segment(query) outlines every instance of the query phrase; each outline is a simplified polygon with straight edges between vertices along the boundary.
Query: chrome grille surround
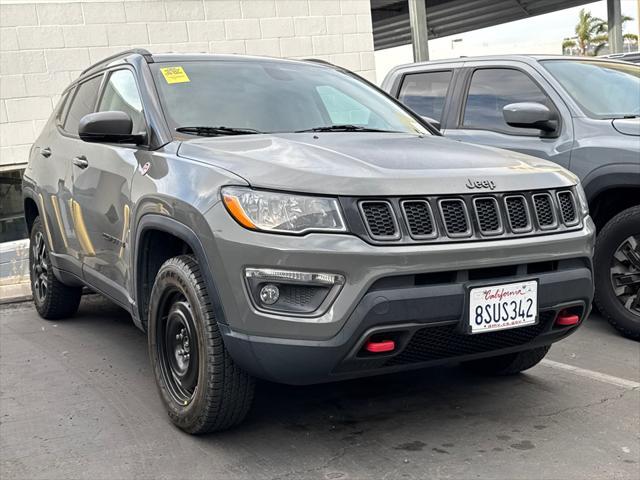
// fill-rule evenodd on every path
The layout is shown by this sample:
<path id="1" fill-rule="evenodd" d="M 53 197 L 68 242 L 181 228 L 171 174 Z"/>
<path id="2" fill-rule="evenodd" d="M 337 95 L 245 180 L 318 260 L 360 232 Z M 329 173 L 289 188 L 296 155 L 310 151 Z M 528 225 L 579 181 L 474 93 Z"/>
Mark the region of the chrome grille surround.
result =
<path id="1" fill-rule="evenodd" d="M 535 216 L 538 224 L 538 227 L 543 230 L 554 229 L 557 227 L 557 213 L 554 208 L 554 204 L 551 194 L 544 192 L 546 193 L 536 193 L 532 195 Z"/>
<path id="2" fill-rule="evenodd" d="M 579 220 L 578 210 L 575 198 L 573 194 L 570 190 L 556 191 L 556 196 L 558 203 L 561 218 L 563 223 L 570 226 L 578 223 L 580 219 Z"/>
<path id="3" fill-rule="evenodd" d="M 573 188 L 565 187 L 556 189 L 514 192 L 485 192 L 477 194 L 451 195 L 427 195 L 423 196 L 374 198 L 341 197 L 340 201 L 346 214 L 350 231 L 370 243 L 384 245 L 443 243 L 512 238 L 560 233 L 581 228 L 584 221 L 578 207 L 576 194 Z M 368 217 L 377 219 L 372 225 L 368 222 L 364 207 L 372 203 L 384 209 L 385 214 L 383 220 L 384 228 L 381 232 L 379 215 Z"/>
<path id="4" fill-rule="evenodd" d="M 438 204 L 445 231 L 450 238 L 462 238 L 471 236 L 472 232 L 470 219 L 466 204 L 463 199 L 457 198 L 439 199 Z"/>
<path id="5" fill-rule="evenodd" d="M 526 198 L 522 195 L 506 195 L 504 198 L 505 205 L 509 226 L 512 232 L 517 233 L 521 233 L 530 232 L 533 227 L 531 219 L 530 209 L 528 207 Z M 512 204 L 514 208 L 510 208 Z"/>
<path id="6" fill-rule="evenodd" d="M 503 224 L 499 209 L 498 203 L 495 197 L 489 196 L 485 196 L 481 197 L 477 197 L 473 199 L 474 210 L 479 229 L 482 234 L 487 236 L 498 235 L 503 232 Z"/>
<path id="7" fill-rule="evenodd" d="M 428 201 L 420 199 L 408 199 L 400 202 L 404 219 L 406 222 L 411 237 L 417 239 L 429 239 L 437 237 L 438 231 L 436 224 L 436 219 Z M 419 217 L 421 213 L 415 209 L 422 209 L 422 219 L 413 217 Z"/>
<path id="8" fill-rule="evenodd" d="M 393 207 L 387 200 L 368 200 L 359 202 L 360 211 L 365 221 L 366 226 L 370 236 L 375 240 L 385 241 L 394 240 L 400 238 L 400 232 Z"/>

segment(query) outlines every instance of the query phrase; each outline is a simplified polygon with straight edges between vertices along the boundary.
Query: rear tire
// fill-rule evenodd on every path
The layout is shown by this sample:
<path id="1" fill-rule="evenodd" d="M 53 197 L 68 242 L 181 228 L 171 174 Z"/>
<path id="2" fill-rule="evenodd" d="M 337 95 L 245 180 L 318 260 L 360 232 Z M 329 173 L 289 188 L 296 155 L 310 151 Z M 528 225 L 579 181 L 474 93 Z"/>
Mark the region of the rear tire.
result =
<path id="1" fill-rule="evenodd" d="M 227 429 L 241 422 L 249 411 L 254 393 L 254 379 L 237 366 L 226 350 L 198 263 L 192 255 L 182 255 L 168 260 L 160 267 L 153 287 L 149 306 L 148 339 L 150 357 L 160 394 L 173 423 L 187 433 L 200 434 Z"/>
<path id="2" fill-rule="evenodd" d="M 640 279 L 640 206 L 635 206 L 621 212 L 608 222 L 598 234 L 596 242 L 594 275 L 596 287 L 595 294 L 595 302 L 599 310 L 608 321 L 620 332 L 629 338 L 640 339 L 640 281 L 633 281 L 634 277 Z M 621 286 L 620 282 L 623 277 L 635 282 L 625 286 Z"/>
<path id="3" fill-rule="evenodd" d="M 550 348 L 550 345 L 515 353 L 493 357 L 481 359 L 463 363 L 464 368 L 475 373 L 486 375 L 495 375 L 499 376 L 514 375 L 531 368 L 538 364 L 546 355 Z"/>
<path id="4" fill-rule="evenodd" d="M 82 288 L 68 286 L 59 281 L 54 274 L 49 254 L 49 248 L 45 239 L 45 232 L 40 217 L 36 217 L 30 233 L 29 265 L 31 285 L 34 304 L 37 311 L 42 318 L 49 320 L 56 320 L 71 317 L 77 312 L 82 294 Z"/>

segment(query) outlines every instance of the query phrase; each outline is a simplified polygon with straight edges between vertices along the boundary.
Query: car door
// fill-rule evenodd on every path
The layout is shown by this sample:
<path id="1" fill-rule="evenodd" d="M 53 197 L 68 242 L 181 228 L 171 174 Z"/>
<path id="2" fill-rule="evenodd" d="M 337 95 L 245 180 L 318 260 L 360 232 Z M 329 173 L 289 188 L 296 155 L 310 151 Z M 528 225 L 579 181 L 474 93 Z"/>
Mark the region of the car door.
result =
<path id="1" fill-rule="evenodd" d="M 512 62 L 499 65 L 490 65 L 480 62 L 465 64 L 463 79 L 459 84 L 458 94 L 461 100 L 452 120 L 443 132 L 446 137 L 468 142 L 513 150 L 553 161 L 565 167 L 569 167 L 571 150 L 573 142 L 573 127 L 570 114 L 566 106 L 536 70 L 524 63 Z M 502 109 L 510 103 L 533 102 L 544 104 L 557 114 L 559 121 L 558 129 L 552 133 L 544 133 L 536 129 L 512 127 L 505 122 Z"/>
<path id="2" fill-rule="evenodd" d="M 83 228 L 82 212 L 75 208 L 72 196 L 73 174 L 73 152 L 76 146 L 79 118 L 94 110 L 100 85 L 102 80 L 102 75 L 96 75 L 70 89 L 64 98 L 65 102 L 47 136 L 41 138 L 40 155 L 48 164 L 47 175 L 39 182 L 47 190 L 48 198 L 44 199 L 45 203 L 50 205 L 51 214 L 47 223 L 56 240 L 54 256 L 58 257 L 59 267 L 80 276 L 82 275 L 82 264 L 84 256 L 94 254 Z"/>
<path id="3" fill-rule="evenodd" d="M 129 302 L 128 239 L 131 204 L 130 200 L 131 182 L 138 166 L 139 146 L 84 142 L 78 139 L 74 160 L 73 202 L 82 213 L 85 228 L 93 249 L 93 255 L 86 255 L 83 260 L 83 274 L 86 281 L 127 307 Z M 96 111 L 123 111 L 132 118 L 134 133 L 146 131 L 141 98 L 133 71 L 128 68 L 121 68 L 107 72 Z"/>

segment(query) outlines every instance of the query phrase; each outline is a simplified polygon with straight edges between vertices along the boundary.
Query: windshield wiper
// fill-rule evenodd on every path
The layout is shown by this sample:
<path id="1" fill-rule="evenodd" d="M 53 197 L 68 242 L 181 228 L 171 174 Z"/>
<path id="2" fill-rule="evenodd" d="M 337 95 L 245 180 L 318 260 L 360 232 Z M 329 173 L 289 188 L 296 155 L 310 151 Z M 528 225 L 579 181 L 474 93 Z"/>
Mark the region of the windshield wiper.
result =
<path id="1" fill-rule="evenodd" d="M 315 132 L 383 132 L 398 133 L 387 130 L 384 130 L 365 127 L 355 125 L 345 124 L 338 125 L 323 126 L 300 130 L 294 132 L 294 133 Z"/>
<path id="2" fill-rule="evenodd" d="M 238 128 L 222 126 L 185 126 L 174 129 L 178 132 L 201 136 L 235 135 L 256 134 L 264 133 L 254 129 L 242 128 Z"/>

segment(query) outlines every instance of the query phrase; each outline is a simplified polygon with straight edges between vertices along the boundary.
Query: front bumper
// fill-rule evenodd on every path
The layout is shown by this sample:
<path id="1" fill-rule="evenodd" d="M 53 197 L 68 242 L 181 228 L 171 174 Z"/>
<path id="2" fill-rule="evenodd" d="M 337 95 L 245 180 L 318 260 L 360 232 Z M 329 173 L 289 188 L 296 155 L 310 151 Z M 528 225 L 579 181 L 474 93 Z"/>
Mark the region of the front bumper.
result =
<path id="1" fill-rule="evenodd" d="M 219 203 L 207 213 L 207 221 L 216 227 L 211 248 L 207 248 L 214 281 L 220 296 L 225 317 L 220 326 L 229 352 L 241 366 L 257 376 L 286 383 L 311 383 L 376 373 L 486 355 L 485 351 L 481 352 L 462 350 L 460 355 L 437 358 L 421 358 L 410 362 L 388 359 L 375 365 L 353 359 L 353 353 L 372 331 L 391 327 L 404 329 L 406 342 L 401 349 L 396 349 L 394 357 L 409 347 L 416 332 L 426 327 L 454 328 L 461 322 L 466 303 L 466 288 L 472 284 L 499 284 L 535 277 L 539 282 L 539 311 L 553 312 L 567 305 L 581 306 L 586 314 L 594 293 L 591 265 L 594 235 L 594 224 L 588 217 L 581 230 L 528 238 L 452 244 L 384 247 L 370 245 L 353 235 L 315 234 L 298 237 L 251 232 L 242 228 L 232 220 Z M 299 318 L 276 315 L 258 311 L 250 304 L 242 273 L 246 267 L 261 267 L 337 273 L 344 275 L 347 283 L 326 313 L 319 317 Z M 569 334 L 575 328 L 553 329 L 542 321 L 541 330 L 524 342 L 499 344 L 492 354 L 516 350 L 553 342 Z"/>

